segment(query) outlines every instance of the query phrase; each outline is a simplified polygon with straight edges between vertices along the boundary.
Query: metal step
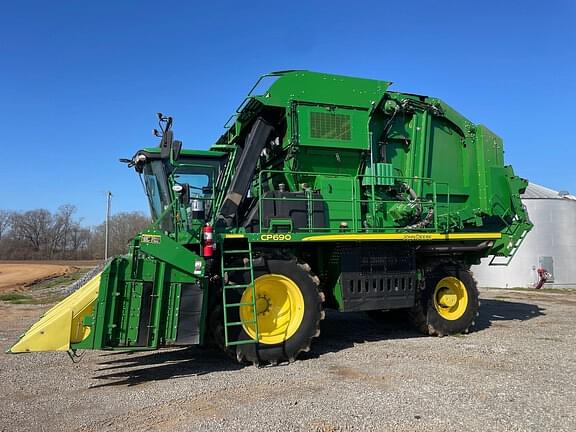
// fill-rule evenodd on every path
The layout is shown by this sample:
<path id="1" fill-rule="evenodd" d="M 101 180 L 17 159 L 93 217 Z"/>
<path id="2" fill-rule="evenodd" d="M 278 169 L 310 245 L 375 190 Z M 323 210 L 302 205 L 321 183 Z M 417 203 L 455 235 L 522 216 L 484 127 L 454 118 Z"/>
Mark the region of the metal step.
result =
<path id="1" fill-rule="evenodd" d="M 238 326 L 246 324 L 255 324 L 258 322 L 255 320 L 248 320 L 250 321 L 245 321 L 231 322 L 226 324 L 227 327 Z"/>
<path id="2" fill-rule="evenodd" d="M 252 270 L 252 267 L 231 267 L 229 268 L 225 268 L 222 270 L 227 271 L 245 271 Z"/>
<path id="3" fill-rule="evenodd" d="M 227 307 L 235 307 L 248 306 L 252 306 L 252 303 L 250 302 L 241 302 L 239 303 L 229 303 L 224 306 Z"/>
<path id="4" fill-rule="evenodd" d="M 247 288 L 251 286 L 251 284 L 239 284 L 235 285 L 226 285 L 225 284 L 224 289 L 234 289 Z"/>
<path id="5" fill-rule="evenodd" d="M 246 345 L 247 344 L 254 344 L 256 341 L 249 339 L 245 339 L 247 340 L 232 341 L 227 343 L 227 346 Z"/>

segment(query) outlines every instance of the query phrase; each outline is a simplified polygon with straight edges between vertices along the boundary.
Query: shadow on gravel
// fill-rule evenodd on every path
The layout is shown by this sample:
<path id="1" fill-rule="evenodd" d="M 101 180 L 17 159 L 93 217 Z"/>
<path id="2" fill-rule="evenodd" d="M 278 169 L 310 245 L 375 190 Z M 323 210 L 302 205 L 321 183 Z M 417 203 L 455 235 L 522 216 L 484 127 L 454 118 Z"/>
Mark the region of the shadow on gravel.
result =
<path id="1" fill-rule="evenodd" d="M 190 347 L 192 348 L 156 351 L 144 354 L 137 352 L 132 353 L 122 352 L 108 353 L 100 356 L 104 358 L 113 358 L 99 363 L 100 368 L 97 372 L 105 372 L 93 378 L 104 381 L 90 387 L 94 388 L 116 386 L 132 386 L 151 381 L 180 378 L 193 375 L 198 376 L 216 372 L 242 369 L 244 365 L 237 364 L 220 351 L 206 348 Z"/>
<path id="2" fill-rule="evenodd" d="M 136 352 L 132 353 L 116 352 L 102 354 L 98 370 L 101 374 L 93 377 L 103 382 L 90 387 L 127 386 L 139 385 L 146 382 L 177 378 L 194 375 L 198 376 L 218 372 L 238 370 L 246 366 L 236 363 L 218 350 L 192 347 L 191 348 L 156 351 L 148 353 Z M 375 318 L 363 313 L 339 313 L 327 310 L 327 317 L 321 324 L 321 337 L 315 340 L 310 352 L 301 354 L 300 358 L 305 359 L 317 358 L 327 353 L 340 351 L 362 343 L 386 340 L 426 337 L 411 327 L 405 313 L 394 311 L 382 314 Z M 480 313 L 473 330 L 480 331 L 488 329 L 494 321 L 523 321 L 544 315 L 544 309 L 532 304 L 491 299 L 482 299 Z"/>
<path id="3" fill-rule="evenodd" d="M 533 304 L 518 302 L 514 302 L 492 299 L 482 299 L 480 306 L 480 314 L 476 321 L 474 328 L 475 331 L 481 331 L 488 328 L 496 321 L 524 321 L 541 316 L 545 315 L 545 309 Z"/>
<path id="4" fill-rule="evenodd" d="M 322 355 L 331 352 L 335 352 L 352 347 L 358 344 L 386 340 L 425 337 L 412 327 L 404 311 L 392 311 L 380 314 L 375 317 L 371 317 L 362 312 L 350 313 L 340 313 L 333 311 L 327 311 L 327 317 L 321 324 L 321 337 L 314 341 L 311 352 L 301 354 L 300 358 L 317 358 Z"/>

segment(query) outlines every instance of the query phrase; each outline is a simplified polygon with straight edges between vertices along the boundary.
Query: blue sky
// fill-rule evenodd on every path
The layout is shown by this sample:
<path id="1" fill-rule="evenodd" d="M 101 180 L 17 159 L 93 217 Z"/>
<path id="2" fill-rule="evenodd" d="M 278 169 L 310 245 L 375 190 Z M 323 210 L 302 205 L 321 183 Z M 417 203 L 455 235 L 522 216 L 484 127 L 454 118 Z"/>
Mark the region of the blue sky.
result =
<path id="1" fill-rule="evenodd" d="M 175 116 L 175 133 L 186 147 L 204 149 L 217 139 L 225 122 L 259 75 L 269 71 L 296 68 L 394 81 L 393 90 L 437 96 L 475 122 L 484 124 L 504 138 L 506 160 L 520 175 L 549 187 L 576 192 L 575 135 L 571 129 L 576 117 L 576 4 L 573 0 L 525 1 L 424 1 L 367 2 L 333 1 L 248 2 L 106 1 L 33 1 L 4 2 L 0 16 L 0 124 L 1 130 L 0 209 L 24 210 L 43 207 L 52 210 L 65 203 L 75 204 L 86 225 L 100 224 L 104 216 L 106 190 L 114 192 L 113 211 L 149 210 L 137 175 L 116 160 L 130 156 L 139 148 L 157 145 L 150 129 L 156 126 L 155 113 L 159 111 Z"/>

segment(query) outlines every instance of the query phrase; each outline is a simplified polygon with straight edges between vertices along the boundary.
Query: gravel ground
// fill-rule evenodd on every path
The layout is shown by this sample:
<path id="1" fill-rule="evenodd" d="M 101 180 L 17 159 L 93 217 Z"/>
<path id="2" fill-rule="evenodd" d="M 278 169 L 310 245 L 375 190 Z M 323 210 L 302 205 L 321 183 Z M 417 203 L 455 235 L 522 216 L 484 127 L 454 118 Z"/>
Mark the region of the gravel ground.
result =
<path id="1" fill-rule="evenodd" d="M 409 329 L 401 319 L 378 324 L 362 314 L 329 314 L 322 324 L 322 333 L 305 359 L 289 365 L 262 368 L 237 366 L 216 351 L 195 348 L 135 354 L 87 352 L 80 363 L 74 363 L 63 353 L 0 355 L 0 431 L 76 430 L 81 431 L 146 430 L 171 431 L 239 430 L 247 431 L 286 430 L 346 431 L 351 430 L 420 431 L 576 431 L 576 359 L 575 340 L 576 292 L 552 293 L 482 290 L 481 314 L 475 332 L 465 336 L 438 338 L 424 337 Z M 0 304 L 0 345 L 6 348 L 39 316 L 45 307 Z"/>

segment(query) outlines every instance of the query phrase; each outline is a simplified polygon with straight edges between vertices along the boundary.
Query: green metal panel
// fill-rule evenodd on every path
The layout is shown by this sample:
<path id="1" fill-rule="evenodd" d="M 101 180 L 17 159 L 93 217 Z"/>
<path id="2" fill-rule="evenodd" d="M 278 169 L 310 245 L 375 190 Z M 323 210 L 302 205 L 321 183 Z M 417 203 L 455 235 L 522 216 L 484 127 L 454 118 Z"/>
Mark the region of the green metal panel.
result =
<path id="1" fill-rule="evenodd" d="M 133 346 L 138 339 L 138 331 L 139 331 L 137 319 L 140 315 L 141 306 L 143 290 L 143 286 L 142 282 L 134 282 L 132 285 L 130 306 L 128 312 L 128 322 L 126 325 L 126 341 L 125 346 Z"/>
<path id="2" fill-rule="evenodd" d="M 341 224 L 346 224 L 346 226 L 352 228 L 357 226 L 360 222 L 360 208 L 358 199 L 356 196 L 356 180 L 352 177 L 339 177 L 317 176 L 314 188 L 320 190 L 322 197 L 329 202 L 329 228 L 336 231 L 340 230 Z"/>
<path id="3" fill-rule="evenodd" d="M 377 105 L 391 83 L 387 81 L 382 81 L 319 73 L 307 71 L 290 71 L 277 74 L 278 78 L 263 95 L 256 97 L 260 102 L 269 105 L 285 107 L 293 100 L 324 104 L 361 107 L 369 109 Z"/>
<path id="4" fill-rule="evenodd" d="M 297 170 L 290 169 L 287 174 L 295 176 L 296 180 L 296 184 L 306 181 L 312 184 L 311 178 L 315 177 L 314 173 L 325 174 L 329 173 L 341 175 L 357 175 L 358 171 L 363 155 L 361 151 L 355 149 L 339 148 L 324 148 L 309 146 L 301 146 L 296 157 L 295 155 Z M 311 172 L 312 176 L 305 174 Z"/>
<path id="5" fill-rule="evenodd" d="M 443 118 L 434 118 L 431 123 L 430 136 L 426 138 L 420 146 L 425 148 L 428 155 L 426 159 L 426 166 L 423 176 L 431 178 L 438 182 L 450 184 L 458 188 L 462 188 L 469 177 L 471 173 L 464 170 L 464 161 L 466 153 L 470 151 L 469 147 L 464 147 L 462 138 Z"/>
<path id="6" fill-rule="evenodd" d="M 395 177 L 392 164 L 378 162 L 374 164 L 374 173 L 371 166 L 367 166 L 366 169 L 362 184 L 364 186 L 369 186 L 373 185 L 380 186 L 393 186 Z"/>
<path id="7" fill-rule="evenodd" d="M 175 267 L 184 272 L 198 276 L 203 276 L 204 272 L 204 261 L 201 257 L 185 248 L 184 246 L 157 230 L 146 230 L 141 234 L 140 249 L 142 252 L 155 257 Z"/>
<path id="8" fill-rule="evenodd" d="M 170 283 L 169 298 L 166 312 L 163 316 L 165 317 L 165 321 L 164 325 L 165 329 L 164 335 L 166 344 L 176 343 L 177 335 L 180 301 L 182 285 L 179 283 Z"/>

